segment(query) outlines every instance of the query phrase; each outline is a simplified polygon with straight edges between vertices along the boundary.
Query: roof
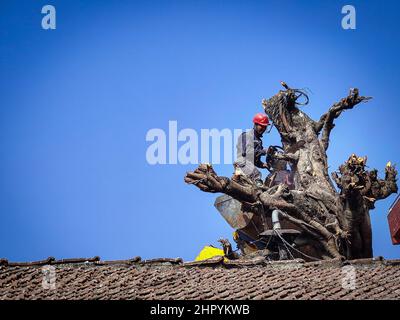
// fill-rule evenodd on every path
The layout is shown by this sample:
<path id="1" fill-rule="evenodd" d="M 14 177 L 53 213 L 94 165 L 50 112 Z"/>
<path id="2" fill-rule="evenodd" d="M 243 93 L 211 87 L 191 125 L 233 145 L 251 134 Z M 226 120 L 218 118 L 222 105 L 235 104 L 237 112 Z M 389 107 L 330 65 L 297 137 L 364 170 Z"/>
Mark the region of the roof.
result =
<path id="1" fill-rule="evenodd" d="M 238 260 L 224 261 L 222 257 L 218 257 L 204 261 L 184 262 L 180 259 L 162 259 L 142 260 L 138 257 L 129 260 L 109 261 L 101 261 L 99 257 L 90 258 L 57 260 L 51 258 L 41 261 L 25 263 L 11 263 L 4 259 L 0 259 L 0 299 L 175 299 L 357 299 L 400 299 L 400 260 L 385 260 L 381 258 L 342 261 L 336 260 L 311 262 L 300 260 L 268 262 L 264 257 L 257 257 L 250 260 Z M 49 276 L 48 270 L 54 273 Z"/>

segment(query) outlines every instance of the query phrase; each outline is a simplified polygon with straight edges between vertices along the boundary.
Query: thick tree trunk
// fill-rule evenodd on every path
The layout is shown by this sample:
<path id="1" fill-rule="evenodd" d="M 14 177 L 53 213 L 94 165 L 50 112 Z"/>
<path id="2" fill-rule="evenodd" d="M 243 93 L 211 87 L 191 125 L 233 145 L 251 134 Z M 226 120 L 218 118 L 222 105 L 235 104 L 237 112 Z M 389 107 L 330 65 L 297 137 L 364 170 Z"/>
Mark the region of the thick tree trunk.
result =
<path id="1" fill-rule="evenodd" d="M 264 110 L 280 134 L 284 152 L 274 154 L 275 159 L 287 161 L 295 172 L 295 190 L 289 190 L 284 184 L 270 188 L 258 187 L 238 172 L 231 179 L 217 176 L 211 165 L 202 164 L 193 172 L 189 172 L 185 177 L 185 182 L 195 185 L 203 191 L 210 192 L 222 192 L 240 201 L 246 210 L 254 212 L 255 216 L 268 215 L 275 209 L 281 210 L 285 220 L 308 235 L 308 247 L 321 258 L 359 258 L 372 256 L 372 238 L 369 211 L 376 200 L 384 198 L 397 191 L 396 178 L 397 173 L 394 167 L 387 165 L 385 180 L 378 179 L 376 169 L 369 172 L 365 170 L 366 159 L 352 155 L 346 163 L 339 168 L 339 172 L 331 175 L 340 190 L 339 194 L 328 174 L 328 165 L 326 151 L 329 145 L 329 135 L 334 126 L 333 122 L 344 110 L 352 108 L 359 103 L 367 101 L 371 98 L 359 96 L 357 89 L 352 89 L 347 97 L 336 103 L 316 122 L 298 108 L 297 101 L 302 94 L 300 90 L 291 89 L 283 82 L 285 89 L 271 98 L 262 102 Z"/>

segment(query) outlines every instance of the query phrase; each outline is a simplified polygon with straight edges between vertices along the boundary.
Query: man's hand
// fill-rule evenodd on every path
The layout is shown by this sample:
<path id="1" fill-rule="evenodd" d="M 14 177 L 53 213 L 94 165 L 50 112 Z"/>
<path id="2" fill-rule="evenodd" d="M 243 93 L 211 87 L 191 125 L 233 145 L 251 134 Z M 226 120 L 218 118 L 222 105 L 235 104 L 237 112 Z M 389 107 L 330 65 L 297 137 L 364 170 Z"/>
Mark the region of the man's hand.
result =
<path id="1" fill-rule="evenodd" d="M 262 169 L 263 168 L 269 169 L 270 167 L 271 166 L 267 163 L 263 163 L 262 165 Z"/>

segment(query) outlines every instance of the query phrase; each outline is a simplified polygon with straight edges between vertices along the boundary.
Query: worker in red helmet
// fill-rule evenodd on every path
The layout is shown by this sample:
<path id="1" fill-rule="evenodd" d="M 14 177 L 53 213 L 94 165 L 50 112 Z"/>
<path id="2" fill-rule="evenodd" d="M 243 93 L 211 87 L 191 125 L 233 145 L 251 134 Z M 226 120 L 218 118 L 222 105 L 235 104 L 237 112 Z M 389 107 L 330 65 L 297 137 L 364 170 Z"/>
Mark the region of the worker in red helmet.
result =
<path id="1" fill-rule="evenodd" d="M 233 166 L 240 171 L 252 180 L 259 186 L 263 185 L 262 176 L 258 168 L 268 168 L 268 164 L 261 162 L 261 157 L 267 155 L 267 150 L 263 148 L 262 139 L 262 135 L 270 124 L 267 116 L 262 113 L 257 113 L 253 119 L 254 127 L 250 130 L 242 133 L 239 137 L 237 145 L 237 159 Z"/>

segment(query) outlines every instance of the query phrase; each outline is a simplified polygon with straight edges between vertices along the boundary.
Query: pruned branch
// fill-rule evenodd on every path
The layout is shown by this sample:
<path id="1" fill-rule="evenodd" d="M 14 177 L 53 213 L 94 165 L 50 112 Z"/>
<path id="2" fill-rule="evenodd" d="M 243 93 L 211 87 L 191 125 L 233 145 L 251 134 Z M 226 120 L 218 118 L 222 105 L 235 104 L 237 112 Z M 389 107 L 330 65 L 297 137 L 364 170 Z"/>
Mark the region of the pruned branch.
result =
<path id="1" fill-rule="evenodd" d="M 376 172 L 370 173 L 371 183 L 370 191 L 367 196 L 376 200 L 383 199 L 387 198 L 390 195 L 398 192 L 398 187 L 396 182 L 397 180 L 397 171 L 394 166 L 389 163 L 385 168 L 385 179 L 378 179 L 375 173 Z"/>
<path id="2" fill-rule="evenodd" d="M 357 88 L 353 88 L 355 89 L 351 89 L 349 95 L 333 105 L 328 112 L 321 116 L 320 120 L 314 124 L 314 129 L 317 135 L 323 130 L 321 139 L 321 143 L 324 149 L 327 150 L 329 146 L 329 139 L 331 131 L 334 127 L 334 120 L 340 116 L 343 111 L 351 109 L 356 105 L 360 103 L 369 101 L 372 97 L 359 96 L 359 92 Z"/>
<path id="3" fill-rule="evenodd" d="M 194 185 L 204 192 L 217 193 L 217 192 L 224 193 L 238 200 L 247 202 L 252 203 L 257 201 L 257 193 L 260 192 L 254 185 L 248 185 L 250 184 L 243 185 L 233 180 L 226 177 L 221 177 L 216 174 L 214 170 L 210 164 L 200 164 L 196 170 L 192 172 L 188 172 L 184 178 L 184 181 L 189 184 L 193 184 Z"/>

